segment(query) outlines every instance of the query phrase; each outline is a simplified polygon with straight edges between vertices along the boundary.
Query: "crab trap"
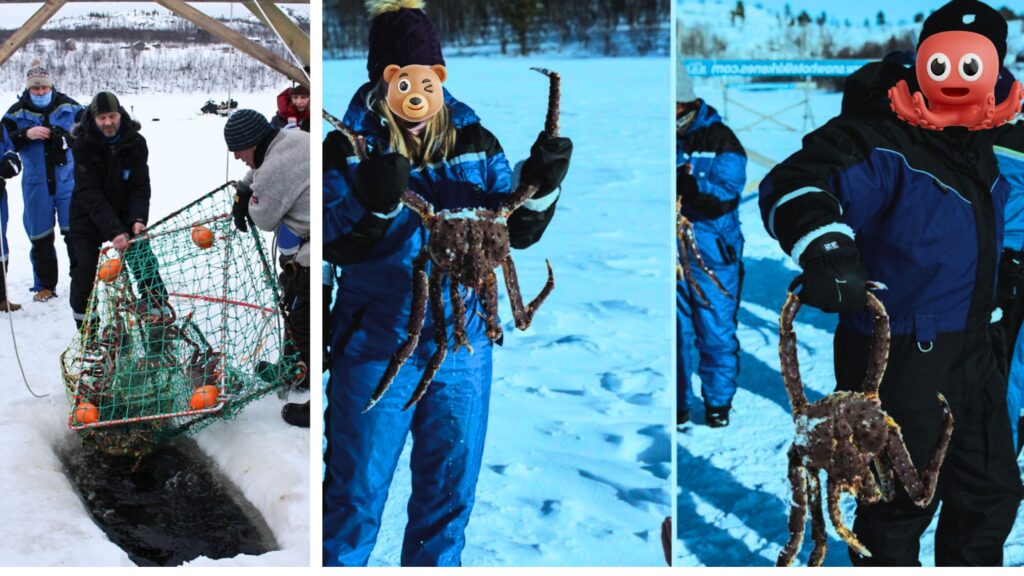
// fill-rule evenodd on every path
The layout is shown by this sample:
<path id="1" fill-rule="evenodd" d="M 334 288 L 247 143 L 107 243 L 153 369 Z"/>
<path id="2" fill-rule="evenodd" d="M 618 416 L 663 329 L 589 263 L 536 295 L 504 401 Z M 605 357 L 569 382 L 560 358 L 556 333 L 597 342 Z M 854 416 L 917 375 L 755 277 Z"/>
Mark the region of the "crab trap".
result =
<path id="1" fill-rule="evenodd" d="M 165 439 L 238 414 L 245 405 L 271 391 L 300 379 L 305 369 L 294 342 L 285 335 L 278 287 L 261 235 L 250 222 L 249 233 L 235 229 L 230 212 L 235 191 L 233 183 L 227 183 L 151 226 L 118 255 L 109 246 L 101 252 L 94 289 L 89 300 L 85 322 L 61 358 L 63 377 L 71 407 L 68 426 L 110 454 L 141 454 Z"/>

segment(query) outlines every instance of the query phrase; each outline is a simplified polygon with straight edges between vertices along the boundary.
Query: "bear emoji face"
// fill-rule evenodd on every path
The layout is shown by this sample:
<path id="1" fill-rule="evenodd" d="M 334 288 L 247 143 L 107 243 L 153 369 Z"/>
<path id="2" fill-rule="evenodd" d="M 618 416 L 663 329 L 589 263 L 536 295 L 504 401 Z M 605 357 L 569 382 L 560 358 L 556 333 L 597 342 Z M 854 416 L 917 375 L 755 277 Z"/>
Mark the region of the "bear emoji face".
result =
<path id="1" fill-rule="evenodd" d="M 442 84 L 447 79 L 447 72 L 444 66 L 440 65 L 427 66 L 423 65 L 410 65 L 403 67 L 388 65 L 383 72 L 383 79 L 388 84 L 387 99 L 388 108 L 397 116 L 412 123 L 424 122 L 440 111 L 444 104 Z"/>

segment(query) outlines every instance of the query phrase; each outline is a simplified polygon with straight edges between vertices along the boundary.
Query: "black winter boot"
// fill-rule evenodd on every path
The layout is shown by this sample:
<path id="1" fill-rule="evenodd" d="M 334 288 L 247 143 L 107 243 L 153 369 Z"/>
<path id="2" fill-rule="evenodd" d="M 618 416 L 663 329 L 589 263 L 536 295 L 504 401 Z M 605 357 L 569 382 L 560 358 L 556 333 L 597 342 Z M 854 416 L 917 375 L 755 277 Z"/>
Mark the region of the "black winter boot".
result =
<path id="1" fill-rule="evenodd" d="M 309 428 L 310 412 L 310 404 L 308 400 L 303 404 L 291 403 L 285 404 L 282 410 L 282 418 L 288 423 L 294 426 L 305 428 Z"/>
<path id="2" fill-rule="evenodd" d="M 730 406 L 718 407 L 714 407 L 706 405 L 705 408 L 705 416 L 706 424 L 712 428 L 717 428 L 729 426 L 729 418 Z"/>

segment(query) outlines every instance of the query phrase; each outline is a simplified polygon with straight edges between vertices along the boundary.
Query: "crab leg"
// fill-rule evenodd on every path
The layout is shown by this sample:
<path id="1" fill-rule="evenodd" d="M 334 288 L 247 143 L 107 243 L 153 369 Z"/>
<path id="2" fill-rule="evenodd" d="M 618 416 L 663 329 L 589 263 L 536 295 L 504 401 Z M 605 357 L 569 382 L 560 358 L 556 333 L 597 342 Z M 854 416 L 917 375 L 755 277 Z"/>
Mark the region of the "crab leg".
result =
<path id="1" fill-rule="evenodd" d="M 870 398 L 877 398 L 879 386 L 885 374 L 891 341 L 889 319 L 886 311 L 880 301 L 869 291 L 867 295 L 867 307 L 874 315 L 873 337 L 870 360 L 867 369 L 863 386 L 863 392 Z"/>
<path id="2" fill-rule="evenodd" d="M 793 330 L 793 320 L 801 305 L 798 296 L 793 292 L 799 283 L 799 276 L 791 285 L 784 305 L 780 315 L 779 342 L 780 365 L 784 383 L 792 408 L 794 421 L 806 411 L 808 404 L 804 391 L 798 362 L 796 336 Z"/>
<path id="3" fill-rule="evenodd" d="M 556 72 L 541 68 L 531 68 L 549 77 L 549 84 L 548 108 L 545 121 L 544 134 L 549 137 L 557 137 L 559 133 L 560 99 L 560 75 Z M 498 211 L 500 217 L 506 218 L 535 195 L 538 190 L 538 186 L 532 183 L 520 181 L 519 186 L 502 204 Z"/>
<path id="4" fill-rule="evenodd" d="M 854 487 L 852 491 L 855 497 L 860 501 L 869 504 L 874 504 L 881 500 L 883 495 L 873 475 L 869 472 L 865 475 L 856 479 Z"/>
<path id="5" fill-rule="evenodd" d="M 895 474 L 905 488 L 907 493 L 918 507 L 927 507 L 932 501 L 936 488 L 939 474 L 952 434 L 954 421 L 948 403 L 942 395 L 938 394 L 939 400 L 943 407 L 944 415 L 944 425 L 929 462 L 923 471 L 919 474 L 902 439 L 899 425 L 890 418 L 886 421 L 890 429 L 890 438 L 887 444 L 886 451 L 893 464 Z"/>
<path id="6" fill-rule="evenodd" d="M 406 339 L 396 352 L 392 356 L 377 388 L 364 408 L 364 413 L 371 409 L 381 398 L 387 390 L 401 367 L 416 348 L 423 326 L 427 297 L 427 280 L 426 267 L 428 258 L 426 246 L 423 246 L 413 262 L 413 295 L 410 315 L 406 328 Z"/>
<path id="7" fill-rule="evenodd" d="M 451 278 L 449 279 L 450 295 L 450 300 L 452 305 L 453 327 L 453 337 L 455 342 L 452 348 L 452 352 L 456 352 L 463 346 L 472 354 L 473 349 L 468 340 L 466 332 L 466 319 L 465 321 L 466 308 L 465 303 L 459 291 L 459 284 Z"/>
<path id="8" fill-rule="evenodd" d="M 497 279 L 494 271 L 491 271 L 488 276 L 485 282 L 485 293 L 486 299 L 484 305 L 486 316 L 485 320 L 487 328 L 486 335 L 492 342 L 500 339 L 503 332 L 498 320 L 498 300 Z"/>
<path id="9" fill-rule="evenodd" d="M 814 545 L 808 561 L 808 566 L 821 566 L 827 551 L 827 537 L 821 495 L 821 488 L 817 470 L 807 470 L 809 498 L 809 505 L 811 512 L 811 532 Z"/>
<path id="10" fill-rule="evenodd" d="M 433 207 L 428 201 L 410 189 L 406 189 L 402 196 L 401 201 L 404 205 L 417 213 L 423 222 L 424 226 L 428 227 L 433 223 L 436 218 Z"/>
<path id="11" fill-rule="evenodd" d="M 788 523 L 789 533 L 789 540 L 780 553 L 775 566 L 791 566 L 800 550 L 804 535 L 807 506 L 807 485 L 808 475 L 795 446 L 791 446 L 788 453 L 789 463 L 789 471 L 788 475 L 792 493 Z"/>
<path id="12" fill-rule="evenodd" d="M 501 264 L 516 326 L 520 330 L 528 329 L 537 310 L 554 288 L 553 274 L 550 262 L 546 261 L 548 272 L 548 280 L 540 293 L 524 308 L 516 271 L 511 256 L 507 256 Z"/>
<path id="13" fill-rule="evenodd" d="M 429 285 L 429 297 L 431 305 L 434 335 L 436 348 L 434 353 L 431 357 L 416 389 L 409 400 L 403 408 L 405 411 L 421 399 L 440 367 L 446 355 L 447 349 L 447 328 L 445 318 L 443 285 L 444 271 L 439 267 L 435 266 L 431 271 Z"/>
<path id="14" fill-rule="evenodd" d="M 693 229 L 693 225 L 684 217 L 680 216 L 681 226 L 680 233 L 684 239 L 684 246 L 693 252 L 694 258 L 698 268 L 706 274 L 717 288 L 726 296 L 731 299 L 734 298 L 724 286 L 713 270 L 707 266 L 703 259 L 702 254 L 696 241 Z"/>
<path id="15" fill-rule="evenodd" d="M 892 469 L 891 463 L 884 453 L 877 456 L 874 461 L 874 465 L 878 478 L 881 494 L 881 498 L 883 502 L 891 502 L 895 496 L 895 486 L 893 482 Z"/>
<path id="16" fill-rule="evenodd" d="M 826 481 L 827 491 L 828 508 L 831 521 L 837 533 L 850 547 L 856 553 L 864 557 L 871 557 L 871 554 L 862 543 L 860 543 L 856 536 L 844 523 L 839 505 L 840 495 L 840 486 L 836 484 L 829 477 Z"/>

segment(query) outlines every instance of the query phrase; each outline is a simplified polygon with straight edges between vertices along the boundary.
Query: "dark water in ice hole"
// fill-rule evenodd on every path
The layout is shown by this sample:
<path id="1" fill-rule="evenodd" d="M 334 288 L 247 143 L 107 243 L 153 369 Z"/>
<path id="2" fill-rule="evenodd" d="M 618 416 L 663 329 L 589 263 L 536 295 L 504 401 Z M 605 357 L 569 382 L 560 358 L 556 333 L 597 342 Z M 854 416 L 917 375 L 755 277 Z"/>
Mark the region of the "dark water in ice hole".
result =
<path id="1" fill-rule="evenodd" d="M 141 566 L 175 566 L 202 556 L 215 559 L 232 557 L 239 554 L 256 555 L 277 549 L 272 532 L 256 509 L 227 478 L 220 474 L 192 440 L 177 439 L 165 443 L 143 458 L 135 470 L 136 458 L 112 457 L 74 442 L 72 447 L 59 454 L 66 474 L 76 488 L 92 517 L 112 541 L 126 552 L 132 561 Z"/>

